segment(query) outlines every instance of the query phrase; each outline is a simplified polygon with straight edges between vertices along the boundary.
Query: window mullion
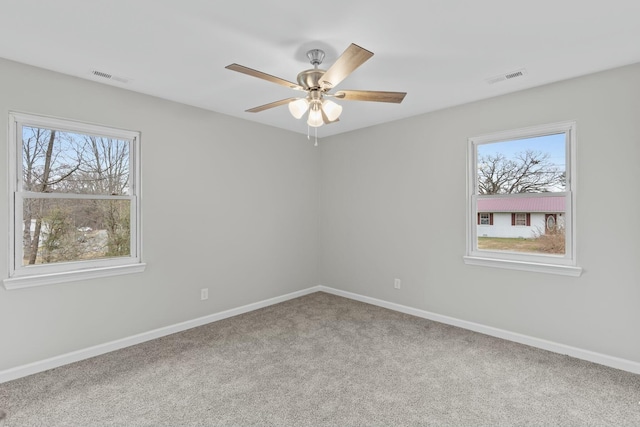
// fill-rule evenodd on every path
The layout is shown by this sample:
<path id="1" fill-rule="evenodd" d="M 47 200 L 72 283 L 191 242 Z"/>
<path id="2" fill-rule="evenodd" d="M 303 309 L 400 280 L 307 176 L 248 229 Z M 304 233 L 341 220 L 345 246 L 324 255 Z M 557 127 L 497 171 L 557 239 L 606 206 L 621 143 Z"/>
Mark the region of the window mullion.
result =
<path id="1" fill-rule="evenodd" d="M 91 194 L 64 193 L 60 192 L 52 192 L 48 193 L 25 191 L 18 192 L 25 198 L 44 199 L 72 199 L 95 200 L 131 200 L 135 197 L 131 195 L 113 195 Z"/>

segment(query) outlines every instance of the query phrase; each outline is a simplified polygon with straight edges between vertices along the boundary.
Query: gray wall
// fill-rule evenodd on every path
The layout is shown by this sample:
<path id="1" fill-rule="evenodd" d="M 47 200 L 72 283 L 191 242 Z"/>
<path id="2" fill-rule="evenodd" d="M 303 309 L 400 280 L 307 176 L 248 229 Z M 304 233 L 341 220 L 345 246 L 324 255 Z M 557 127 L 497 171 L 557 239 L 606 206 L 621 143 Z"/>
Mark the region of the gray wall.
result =
<path id="1" fill-rule="evenodd" d="M 637 188 L 640 153 L 640 64 L 630 66 L 452 108 L 322 140 L 320 147 L 320 284 L 424 310 L 612 356 L 640 362 L 640 243 L 640 230 L 635 220 L 640 208 L 640 193 Z M 465 249 L 466 173 L 467 138 L 487 133 L 567 120 L 577 120 L 577 257 L 584 274 L 577 278 L 463 265 Z M 402 279 L 402 290 L 393 289 L 393 278 Z"/>
<path id="2" fill-rule="evenodd" d="M 7 126 L 9 110 L 49 115 L 141 131 L 144 259 L 148 264 L 145 273 L 9 291 L 0 286 L 0 371 L 77 350 L 307 288 L 317 284 L 318 150 L 303 136 L 269 127 L 0 59 L 0 243 L 0 277 L 7 278 L 8 258 L 7 157 Z M 209 287 L 209 300 L 200 302 L 200 290 Z"/>
<path id="3" fill-rule="evenodd" d="M 640 316 L 640 231 L 633 221 L 640 207 L 638 191 L 634 189 L 640 155 L 640 64 L 445 110 L 322 140 L 316 149 L 300 135 L 0 59 L 0 165 L 7 165 L 7 118 L 9 110 L 43 114 L 142 131 L 144 260 L 149 264 L 145 273 L 11 291 L 0 288 L 0 371 L 320 284 L 576 347 L 640 362 L 640 340 L 636 339 Z M 465 250 L 465 174 L 467 138 L 490 132 L 564 120 L 578 120 L 577 252 L 584 274 L 577 278 L 468 266 L 461 261 Z M 8 208 L 0 209 L 0 277 L 7 273 Z M 0 173 L 0 200 L 7 200 L 6 173 Z M 209 301 L 199 301 L 201 287 L 210 287 Z M 402 290 L 393 290 L 393 278 L 402 278 Z"/>

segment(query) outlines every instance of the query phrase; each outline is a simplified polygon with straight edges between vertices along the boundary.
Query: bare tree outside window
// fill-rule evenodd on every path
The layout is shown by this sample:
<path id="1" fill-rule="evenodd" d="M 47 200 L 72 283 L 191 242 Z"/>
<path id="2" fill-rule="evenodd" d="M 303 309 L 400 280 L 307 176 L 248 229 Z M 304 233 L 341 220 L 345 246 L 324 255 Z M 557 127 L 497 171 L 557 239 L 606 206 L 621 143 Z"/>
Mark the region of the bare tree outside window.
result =
<path id="1" fill-rule="evenodd" d="M 566 170 L 565 135 L 561 133 L 534 137 L 494 142 L 477 145 L 477 194 L 482 195 L 557 192 L 564 192 L 566 185 Z"/>
<path id="2" fill-rule="evenodd" d="M 537 193 L 557 191 L 563 191 L 565 186 L 565 171 L 550 161 L 551 154 L 529 149 L 517 153 L 512 157 L 508 157 L 504 154 L 499 152 L 489 153 L 478 157 L 478 194 L 486 195 L 497 194 L 530 193 Z"/>

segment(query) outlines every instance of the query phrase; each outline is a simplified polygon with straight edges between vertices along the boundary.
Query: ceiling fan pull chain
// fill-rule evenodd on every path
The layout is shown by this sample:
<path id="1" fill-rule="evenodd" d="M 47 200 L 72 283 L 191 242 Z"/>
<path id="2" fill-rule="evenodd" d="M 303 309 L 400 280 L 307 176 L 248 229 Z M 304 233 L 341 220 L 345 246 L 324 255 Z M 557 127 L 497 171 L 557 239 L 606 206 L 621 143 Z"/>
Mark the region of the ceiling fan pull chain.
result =
<path id="1" fill-rule="evenodd" d="M 314 128 L 315 134 L 315 141 L 314 146 L 318 147 L 316 146 L 318 146 L 317 135 L 317 127 Z"/>

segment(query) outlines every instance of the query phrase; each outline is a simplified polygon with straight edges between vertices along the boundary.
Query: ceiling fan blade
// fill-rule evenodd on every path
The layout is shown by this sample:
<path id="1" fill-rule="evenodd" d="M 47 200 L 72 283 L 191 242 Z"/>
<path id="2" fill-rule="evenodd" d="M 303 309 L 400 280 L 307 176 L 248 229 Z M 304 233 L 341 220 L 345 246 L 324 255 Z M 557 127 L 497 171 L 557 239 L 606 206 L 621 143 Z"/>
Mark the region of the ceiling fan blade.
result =
<path id="1" fill-rule="evenodd" d="M 375 91 L 349 90 L 342 90 L 337 92 L 336 92 L 334 96 L 339 99 L 358 101 L 389 102 L 387 103 L 401 103 L 406 95 L 406 92 L 397 92 Z"/>
<path id="2" fill-rule="evenodd" d="M 275 83 L 284 86 L 297 90 L 304 90 L 300 85 L 256 70 L 234 63 L 224 67 L 230 70 L 235 71 Z"/>
<path id="3" fill-rule="evenodd" d="M 277 107 L 281 105 L 288 104 L 289 102 L 297 100 L 299 98 L 286 98 L 288 99 L 284 99 L 267 104 L 246 110 L 246 112 L 250 112 L 254 113 L 263 111 L 272 108 Z"/>
<path id="4" fill-rule="evenodd" d="M 320 79 L 320 83 L 323 88 L 328 89 L 336 86 L 357 68 L 373 56 L 373 53 L 359 46 L 352 43 L 341 55 L 336 61 L 324 74 Z"/>

